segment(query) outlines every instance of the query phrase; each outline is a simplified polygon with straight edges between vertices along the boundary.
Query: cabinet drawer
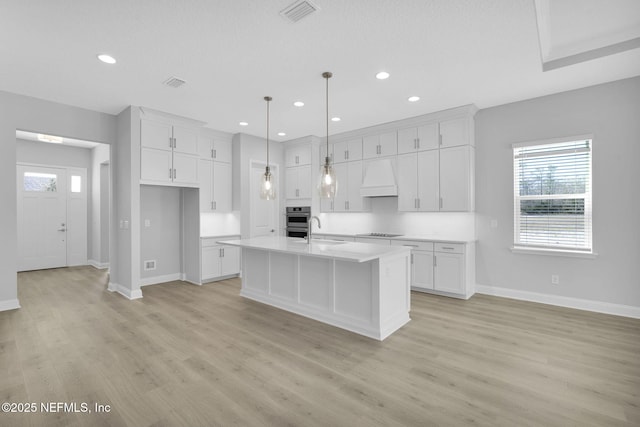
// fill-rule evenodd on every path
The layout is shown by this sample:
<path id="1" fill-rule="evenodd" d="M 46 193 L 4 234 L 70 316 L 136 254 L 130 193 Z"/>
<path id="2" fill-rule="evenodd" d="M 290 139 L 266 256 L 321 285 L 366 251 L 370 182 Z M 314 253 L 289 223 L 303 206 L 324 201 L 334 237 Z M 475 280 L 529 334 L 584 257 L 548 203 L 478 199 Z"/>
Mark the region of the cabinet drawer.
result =
<path id="1" fill-rule="evenodd" d="M 461 243 L 448 243 L 444 242 L 446 243 L 435 243 L 435 251 L 438 252 L 443 252 L 456 253 L 463 254 L 464 252 L 464 247 L 465 245 Z"/>
<path id="2" fill-rule="evenodd" d="M 399 240 L 392 240 L 391 244 L 393 245 L 410 247 L 412 250 L 416 250 L 427 251 L 433 252 L 434 248 L 434 243 L 432 242 L 417 241 Z"/>

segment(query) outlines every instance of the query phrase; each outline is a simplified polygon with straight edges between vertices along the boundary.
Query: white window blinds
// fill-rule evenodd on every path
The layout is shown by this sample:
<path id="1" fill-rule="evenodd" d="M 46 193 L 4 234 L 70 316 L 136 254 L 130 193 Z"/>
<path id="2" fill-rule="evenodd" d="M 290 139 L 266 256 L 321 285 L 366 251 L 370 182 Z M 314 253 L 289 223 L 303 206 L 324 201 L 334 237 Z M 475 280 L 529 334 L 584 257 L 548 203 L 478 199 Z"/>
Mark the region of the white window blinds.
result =
<path id="1" fill-rule="evenodd" d="M 592 139 L 577 139 L 548 143 L 539 143 L 534 145 L 514 146 L 513 150 L 514 162 L 514 246 L 519 247 L 592 252 L 592 214 L 591 191 L 592 156 Z"/>

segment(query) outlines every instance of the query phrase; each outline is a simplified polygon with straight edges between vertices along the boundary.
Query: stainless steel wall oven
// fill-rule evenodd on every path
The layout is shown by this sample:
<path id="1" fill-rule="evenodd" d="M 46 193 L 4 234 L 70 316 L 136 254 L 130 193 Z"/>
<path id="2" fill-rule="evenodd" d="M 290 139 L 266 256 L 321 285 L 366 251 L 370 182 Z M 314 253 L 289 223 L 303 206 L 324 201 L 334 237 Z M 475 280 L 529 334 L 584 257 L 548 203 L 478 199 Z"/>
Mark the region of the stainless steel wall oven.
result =
<path id="1" fill-rule="evenodd" d="M 309 222 L 311 215 L 311 208 L 307 206 L 303 207 L 286 207 L 286 233 L 287 237 L 292 237 L 305 238 L 308 236 Z"/>

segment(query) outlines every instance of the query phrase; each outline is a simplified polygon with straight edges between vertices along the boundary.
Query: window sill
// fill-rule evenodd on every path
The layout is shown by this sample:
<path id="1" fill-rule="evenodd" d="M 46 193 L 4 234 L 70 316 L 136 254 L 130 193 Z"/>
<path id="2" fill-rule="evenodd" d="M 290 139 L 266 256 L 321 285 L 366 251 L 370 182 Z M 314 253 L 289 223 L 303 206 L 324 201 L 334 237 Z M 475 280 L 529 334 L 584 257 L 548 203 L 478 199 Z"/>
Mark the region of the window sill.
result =
<path id="1" fill-rule="evenodd" d="M 524 247 L 517 247 L 515 246 L 510 248 L 512 253 L 521 254 L 545 255 L 548 256 L 557 256 L 577 258 L 593 259 L 597 258 L 598 254 L 594 252 L 588 253 L 577 251 L 566 250 L 552 249 L 530 248 Z"/>

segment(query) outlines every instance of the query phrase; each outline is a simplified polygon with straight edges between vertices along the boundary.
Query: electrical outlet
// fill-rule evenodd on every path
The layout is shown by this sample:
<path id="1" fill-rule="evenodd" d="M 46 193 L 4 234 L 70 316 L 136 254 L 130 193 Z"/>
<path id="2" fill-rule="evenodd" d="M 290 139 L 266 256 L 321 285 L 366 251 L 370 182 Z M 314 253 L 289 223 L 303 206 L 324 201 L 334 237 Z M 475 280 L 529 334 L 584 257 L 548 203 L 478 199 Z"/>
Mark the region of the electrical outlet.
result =
<path id="1" fill-rule="evenodd" d="M 551 278 L 551 283 L 555 285 L 558 285 L 559 283 L 559 275 L 552 275 Z"/>
<path id="2" fill-rule="evenodd" d="M 156 260 L 147 260 L 145 261 L 144 262 L 144 270 L 146 271 L 155 270 L 156 268 Z"/>

